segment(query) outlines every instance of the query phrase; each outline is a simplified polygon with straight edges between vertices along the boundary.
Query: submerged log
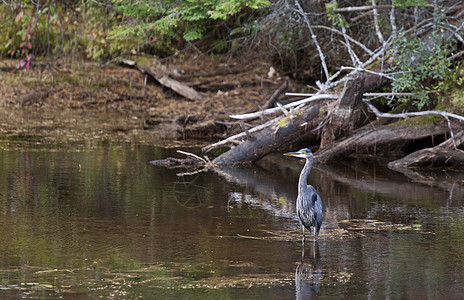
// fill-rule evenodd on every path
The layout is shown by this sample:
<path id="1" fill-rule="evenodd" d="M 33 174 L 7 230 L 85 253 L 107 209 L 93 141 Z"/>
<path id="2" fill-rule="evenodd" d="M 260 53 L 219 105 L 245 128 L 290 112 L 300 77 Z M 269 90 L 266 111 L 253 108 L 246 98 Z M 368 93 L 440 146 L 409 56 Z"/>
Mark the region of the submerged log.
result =
<path id="1" fill-rule="evenodd" d="M 149 162 L 149 163 L 154 165 L 159 166 L 170 168 L 185 167 L 202 167 L 203 163 L 197 160 L 190 158 L 184 158 L 184 159 L 168 157 L 169 158 L 158 160 L 154 160 Z"/>
<path id="2" fill-rule="evenodd" d="M 249 162 L 253 162 L 261 158 L 267 154 L 278 149 L 287 143 L 293 142 L 304 139 L 308 140 L 312 137 L 317 136 L 311 130 L 317 126 L 319 122 L 318 116 L 321 105 L 317 104 L 307 110 L 303 116 L 286 117 L 277 122 L 272 126 L 268 127 L 257 133 L 253 137 L 231 149 L 213 160 L 213 164 L 232 164 Z"/>

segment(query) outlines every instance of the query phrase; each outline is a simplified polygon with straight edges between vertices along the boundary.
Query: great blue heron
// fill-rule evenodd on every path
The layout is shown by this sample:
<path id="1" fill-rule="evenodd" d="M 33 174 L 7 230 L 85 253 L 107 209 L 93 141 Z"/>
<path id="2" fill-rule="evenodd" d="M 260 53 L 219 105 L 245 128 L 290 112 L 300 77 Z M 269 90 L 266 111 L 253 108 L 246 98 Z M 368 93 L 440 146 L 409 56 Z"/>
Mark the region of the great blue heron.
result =
<path id="1" fill-rule="evenodd" d="M 305 240 L 305 227 L 313 233 L 315 243 L 323 220 L 323 213 L 322 200 L 313 186 L 307 184 L 307 178 L 310 172 L 313 161 L 313 155 L 310 149 L 305 148 L 295 152 L 284 153 L 284 155 L 307 159 L 300 175 L 298 185 L 298 194 L 296 202 L 297 213 L 302 225 L 303 237 L 303 244 Z"/>

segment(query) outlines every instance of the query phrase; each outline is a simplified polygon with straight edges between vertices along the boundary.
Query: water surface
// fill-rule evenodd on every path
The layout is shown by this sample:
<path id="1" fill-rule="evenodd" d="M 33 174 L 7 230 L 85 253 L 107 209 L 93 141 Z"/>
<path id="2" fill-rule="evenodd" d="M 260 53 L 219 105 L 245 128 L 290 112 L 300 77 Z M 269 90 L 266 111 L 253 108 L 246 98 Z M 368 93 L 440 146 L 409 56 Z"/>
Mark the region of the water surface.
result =
<path id="1" fill-rule="evenodd" d="M 172 150 L 134 144 L 100 144 L 47 145 L 3 141 L 0 152 L 0 298 L 41 298 L 92 299 L 96 298 L 131 299 L 139 298 L 276 299 L 369 299 L 389 299 L 459 298 L 464 292 L 464 242 L 463 175 L 458 172 L 429 171 L 425 173 L 400 173 L 383 168 L 372 162 L 357 162 L 314 167 L 309 180 L 320 193 L 324 203 L 324 223 L 318 244 L 308 243 L 302 249 L 300 228 L 294 215 L 297 179 L 302 166 L 297 159 L 274 156 L 248 168 L 226 168 L 185 176 L 177 176 L 181 169 L 169 169 L 153 166 L 148 161 L 176 155 Z"/>

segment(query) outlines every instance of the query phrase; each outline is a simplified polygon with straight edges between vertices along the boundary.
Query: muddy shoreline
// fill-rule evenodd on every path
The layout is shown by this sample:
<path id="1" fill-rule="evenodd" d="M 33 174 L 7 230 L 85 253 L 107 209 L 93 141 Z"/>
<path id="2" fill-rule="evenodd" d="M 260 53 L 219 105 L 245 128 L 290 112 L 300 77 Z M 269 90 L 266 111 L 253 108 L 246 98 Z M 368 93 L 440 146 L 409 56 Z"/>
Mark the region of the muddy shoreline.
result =
<path id="1" fill-rule="evenodd" d="M 174 62 L 165 62 L 168 69 L 180 69 L 185 79 L 184 84 L 192 86 L 208 97 L 200 101 L 190 101 L 148 78 L 137 70 L 114 63 L 107 65 L 82 61 L 78 62 L 65 59 L 55 62 L 53 69 L 44 62 L 37 62 L 30 72 L 17 68 L 18 60 L 2 60 L 0 67 L 0 107 L 0 134 L 7 139 L 29 139 L 50 142 L 73 142 L 99 140 L 109 140 L 140 143 L 168 147 L 175 147 L 180 145 L 203 146 L 241 129 L 240 125 L 227 117 L 231 114 L 236 114 L 258 110 L 262 106 L 285 79 L 275 74 L 270 79 L 268 73 L 270 65 L 259 61 L 234 61 L 230 57 L 214 58 L 205 56 L 190 58 Z"/>

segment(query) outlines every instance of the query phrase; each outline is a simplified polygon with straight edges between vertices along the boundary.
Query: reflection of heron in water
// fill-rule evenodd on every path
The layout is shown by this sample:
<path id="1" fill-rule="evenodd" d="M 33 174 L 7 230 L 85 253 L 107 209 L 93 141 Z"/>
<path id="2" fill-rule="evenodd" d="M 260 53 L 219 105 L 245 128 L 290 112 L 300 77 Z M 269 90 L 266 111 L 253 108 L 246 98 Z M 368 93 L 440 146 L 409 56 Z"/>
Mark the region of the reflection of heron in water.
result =
<path id="1" fill-rule="evenodd" d="M 314 297 L 319 293 L 320 289 L 321 282 L 322 264 L 320 255 L 319 250 L 319 246 L 317 242 L 312 245 L 308 251 L 307 251 L 309 255 L 306 255 L 309 259 L 298 262 L 295 272 L 295 291 L 296 299 L 310 299 Z"/>
<path id="2" fill-rule="evenodd" d="M 323 215 L 322 200 L 313 186 L 307 184 L 307 180 L 313 161 L 313 155 L 310 149 L 305 148 L 295 152 L 283 153 L 287 156 L 292 156 L 300 158 L 305 158 L 306 162 L 300 174 L 298 185 L 298 194 L 296 202 L 297 213 L 302 225 L 303 237 L 303 244 L 305 240 L 305 226 L 308 230 L 313 231 L 314 241 L 316 241 L 322 223 Z"/>

